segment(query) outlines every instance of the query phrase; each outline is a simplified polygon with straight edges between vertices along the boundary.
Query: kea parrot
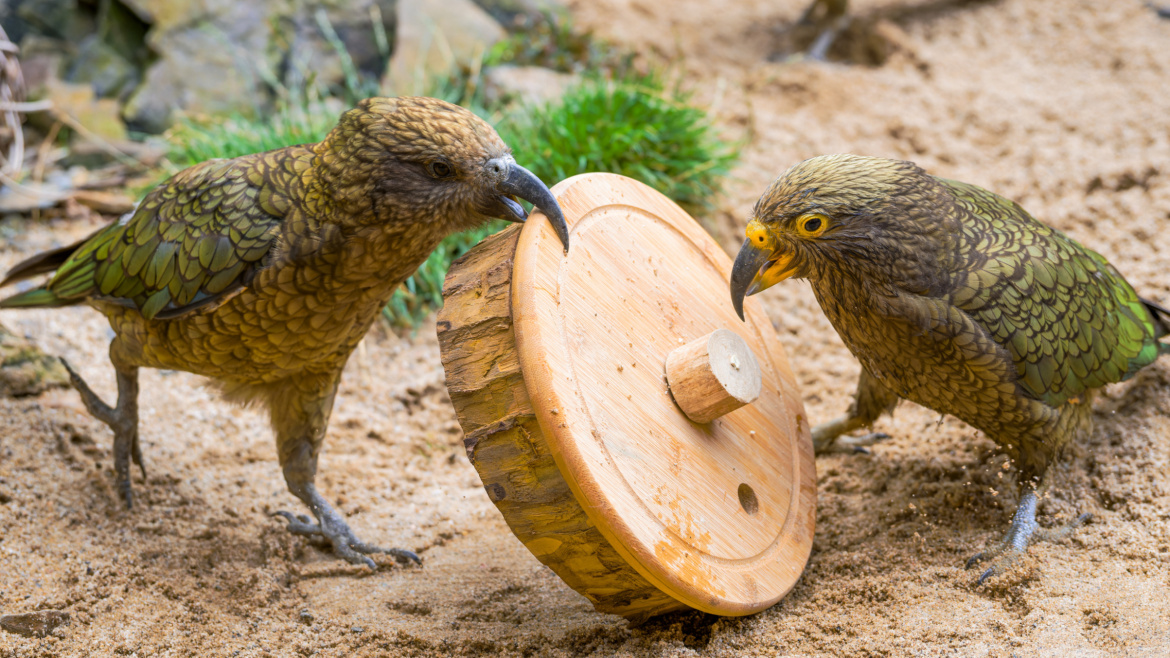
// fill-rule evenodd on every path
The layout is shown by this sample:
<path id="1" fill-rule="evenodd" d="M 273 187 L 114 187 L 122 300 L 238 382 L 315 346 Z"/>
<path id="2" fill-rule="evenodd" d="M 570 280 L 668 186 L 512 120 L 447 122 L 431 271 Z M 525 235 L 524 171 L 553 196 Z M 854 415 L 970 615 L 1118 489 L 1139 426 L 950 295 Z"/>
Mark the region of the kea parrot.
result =
<path id="1" fill-rule="evenodd" d="M 148 193 L 133 212 L 78 243 L 34 256 L 12 268 L 0 286 L 52 272 L 45 284 L 0 301 L 0 308 L 36 308 L 88 304 L 107 316 L 115 335 L 108 354 L 116 372 L 118 399 L 114 406 L 104 403 L 71 368 L 71 380 L 88 410 L 113 430 L 116 486 L 128 507 L 132 504 L 130 460 L 144 472 L 138 432 L 138 369 L 144 367 L 187 371 L 207 377 L 231 400 L 267 407 L 287 488 L 308 507 L 315 519 L 280 511 L 292 533 L 327 538 L 336 555 L 352 563 L 376 566 L 368 554 L 386 552 L 402 563 L 420 559 L 404 549 L 381 549 L 361 541 L 314 486 L 317 463 L 344 364 L 396 289 L 446 236 L 497 218 L 522 222 L 527 214 L 516 198 L 527 200 L 544 212 L 567 250 L 568 232 L 560 208 L 545 184 L 513 159 L 508 147 L 490 125 L 467 110 L 434 98 L 368 98 L 345 113 L 323 141 L 229 159 L 211 160 L 183 170 Z"/>
<path id="2" fill-rule="evenodd" d="M 1091 431 L 1091 403 L 1095 389 L 1126 379 L 1170 351 L 1170 344 L 1158 340 L 1170 331 L 1170 311 L 1142 299 L 1106 259 L 1032 217 L 1016 203 L 975 186 L 930 175 L 911 162 L 850 155 L 826 155 L 800 162 L 774 181 L 757 202 L 730 279 L 732 303 L 743 318 L 743 299 L 788 278 L 807 278 L 824 313 L 862 367 L 855 398 L 845 417 L 816 426 L 811 433 L 816 453 L 828 451 L 841 434 L 868 426 L 903 398 L 961 420 L 990 436 L 1017 465 L 1021 498 L 1005 539 L 972 558 L 968 566 L 990 560 L 981 582 L 1001 571 L 1022 553 L 1032 541 L 1063 535 L 1088 518 L 1085 514 L 1059 530 L 1042 530 L 1035 521 L 1037 498 L 1048 469 L 1069 442 Z"/>

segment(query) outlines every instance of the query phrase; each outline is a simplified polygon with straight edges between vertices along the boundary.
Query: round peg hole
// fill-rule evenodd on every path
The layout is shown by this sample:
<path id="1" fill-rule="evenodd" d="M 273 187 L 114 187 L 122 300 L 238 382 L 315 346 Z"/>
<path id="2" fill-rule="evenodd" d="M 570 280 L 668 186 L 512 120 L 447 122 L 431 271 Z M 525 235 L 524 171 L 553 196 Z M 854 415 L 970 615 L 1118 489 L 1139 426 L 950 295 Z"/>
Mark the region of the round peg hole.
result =
<path id="1" fill-rule="evenodd" d="M 738 497 L 742 508 L 750 515 L 755 515 L 758 510 L 758 499 L 753 489 L 745 483 L 741 483 L 738 488 Z"/>

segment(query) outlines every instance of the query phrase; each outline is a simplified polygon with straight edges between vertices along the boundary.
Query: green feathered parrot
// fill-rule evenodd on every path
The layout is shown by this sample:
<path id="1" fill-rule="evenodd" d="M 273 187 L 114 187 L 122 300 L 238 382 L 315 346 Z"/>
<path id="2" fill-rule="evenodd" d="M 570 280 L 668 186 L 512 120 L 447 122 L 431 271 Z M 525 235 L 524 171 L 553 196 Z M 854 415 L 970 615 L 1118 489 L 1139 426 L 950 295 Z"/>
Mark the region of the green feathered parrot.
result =
<path id="1" fill-rule="evenodd" d="M 527 200 L 544 211 L 567 249 L 568 233 L 561 211 L 545 184 L 516 162 L 492 126 L 465 109 L 431 98 L 374 98 L 347 112 L 322 142 L 200 164 L 180 172 L 149 193 L 131 215 L 76 244 L 36 256 L 14 267 L 0 285 L 54 272 L 41 286 L 0 301 L 0 308 L 28 308 L 88 304 L 106 315 L 115 333 L 109 354 L 117 375 L 118 404 L 108 406 L 71 370 L 71 379 L 90 412 L 113 429 L 116 484 L 128 507 L 131 503 L 130 460 L 143 467 L 138 438 L 138 368 L 180 369 L 208 377 L 234 401 L 259 403 L 269 411 L 286 484 L 317 519 L 281 512 L 293 533 L 328 538 L 336 555 L 354 563 L 375 566 L 368 553 L 387 552 L 402 561 L 419 559 L 410 550 L 377 548 L 359 540 L 314 485 L 317 462 L 343 366 L 393 293 L 444 237 L 497 217 L 522 222 L 527 215 L 514 196 Z"/>
<path id="2" fill-rule="evenodd" d="M 1021 500 L 1005 539 L 969 562 L 995 558 L 979 582 L 996 573 L 1035 540 L 1051 535 L 1035 522 L 1036 495 L 1047 470 L 1068 443 L 1092 430 L 1091 401 L 1096 388 L 1127 379 L 1170 350 L 1159 338 L 1167 334 L 1170 312 L 1139 297 L 1118 271 L 1101 256 L 1035 219 L 1016 203 L 972 185 L 931 176 L 912 163 L 851 155 L 828 155 L 798 163 L 775 181 L 757 202 L 730 279 L 732 300 L 742 317 L 742 299 L 788 278 L 807 278 L 824 313 L 863 367 L 854 402 L 846 416 L 813 428 L 815 451 L 828 451 L 840 435 L 869 425 L 903 398 L 960 419 L 989 435 L 1014 461 L 1020 473 Z"/>

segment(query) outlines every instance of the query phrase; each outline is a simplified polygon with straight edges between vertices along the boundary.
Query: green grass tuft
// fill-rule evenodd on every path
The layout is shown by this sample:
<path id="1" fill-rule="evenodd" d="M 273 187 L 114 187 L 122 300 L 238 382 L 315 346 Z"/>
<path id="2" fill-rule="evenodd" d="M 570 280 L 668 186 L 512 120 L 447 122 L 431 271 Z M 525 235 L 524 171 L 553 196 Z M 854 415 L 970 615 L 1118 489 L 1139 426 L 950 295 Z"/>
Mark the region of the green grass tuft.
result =
<path id="1" fill-rule="evenodd" d="M 284 108 L 267 117 L 256 118 L 237 115 L 218 119 L 182 118 L 166 134 L 170 146 L 168 157 L 176 171 L 207 160 L 218 158 L 229 158 L 296 145 L 319 142 L 337 122 L 340 112 L 329 111 L 322 104 L 301 108 Z"/>
<path id="2" fill-rule="evenodd" d="M 519 161 L 544 181 L 552 183 L 583 172 L 603 171 L 621 174 L 642 181 L 663 193 L 692 213 L 699 214 L 709 211 L 725 177 L 738 156 L 738 145 L 721 142 L 704 110 L 688 104 L 689 96 L 677 89 L 667 89 L 661 78 L 650 74 L 613 81 L 591 79 L 569 90 L 560 101 L 535 109 L 527 114 L 513 115 L 496 127 Z"/>

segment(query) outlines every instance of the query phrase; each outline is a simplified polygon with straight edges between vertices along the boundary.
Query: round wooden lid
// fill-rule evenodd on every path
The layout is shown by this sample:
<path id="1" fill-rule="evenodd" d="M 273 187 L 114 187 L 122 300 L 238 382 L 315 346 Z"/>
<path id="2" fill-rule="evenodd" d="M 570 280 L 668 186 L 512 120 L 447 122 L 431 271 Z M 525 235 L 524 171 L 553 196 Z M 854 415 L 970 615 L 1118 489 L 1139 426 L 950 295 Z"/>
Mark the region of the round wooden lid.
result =
<path id="1" fill-rule="evenodd" d="M 587 174 L 565 180 L 553 188 L 572 233 L 567 255 L 544 215 L 535 212 L 519 236 L 512 275 L 512 310 L 520 368 L 533 408 L 556 464 L 592 523 L 634 569 L 656 587 L 689 606 L 717 614 L 749 614 L 773 605 L 795 584 L 811 552 L 815 512 L 815 467 L 807 419 L 786 355 L 757 299 L 749 298 L 745 306 L 746 323 L 739 320 L 731 303 L 728 285 L 732 262 L 718 244 L 676 204 L 642 183 L 614 174 Z M 663 372 L 669 351 L 721 328 L 740 335 L 758 358 L 763 388 L 757 401 L 704 425 L 690 421 L 673 401 Z"/>

